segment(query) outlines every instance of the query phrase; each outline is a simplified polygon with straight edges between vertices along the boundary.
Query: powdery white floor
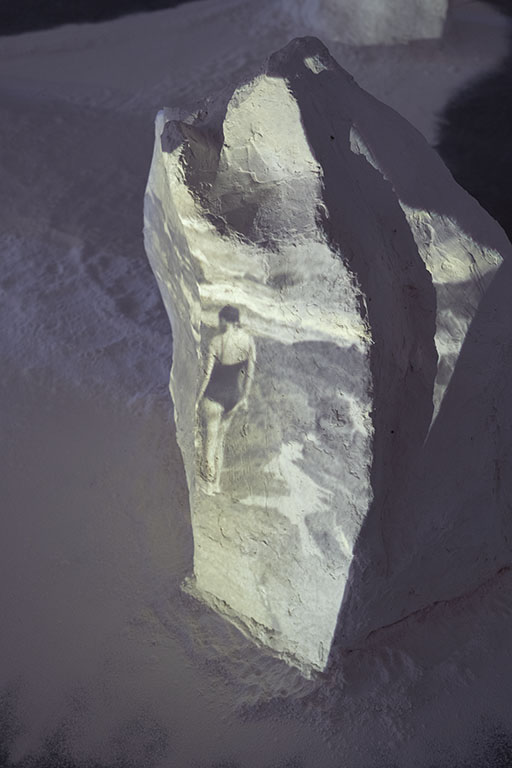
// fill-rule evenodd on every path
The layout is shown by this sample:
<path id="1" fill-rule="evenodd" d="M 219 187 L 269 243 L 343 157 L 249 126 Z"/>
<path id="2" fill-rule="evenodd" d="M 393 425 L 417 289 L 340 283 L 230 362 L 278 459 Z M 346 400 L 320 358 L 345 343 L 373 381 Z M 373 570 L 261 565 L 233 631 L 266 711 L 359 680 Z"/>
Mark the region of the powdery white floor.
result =
<path id="1" fill-rule="evenodd" d="M 216 616 L 207 613 L 178 590 L 191 563 L 192 551 L 183 468 L 175 440 L 166 383 L 172 347 L 170 330 L 142 245 L 142 200 L 152 150 L 154 113 L 163 105 L 192 108 L 199 98 L 239 77 L 296 34 L 308 32 L 276 13 L 271 0 L 256 4 L 232 0 L 206 0 L 186 6 L 96 25 L 72 26 L 0 40 L 0 216 L 2 364 L 2 488 L 6 501 L 0 538 L 2 628 L 0 687 L 6 694 L 4 727 L 10 732 L 13 758 L 24 764 L 51 743 L 78 761 L 93 758 L 106 764 L 120 757 L 128 764 L 164 767 L 323 768 L 396 765 L 455 765 L 456 755 L 480 749 L 486 730 L 512 729 L 509 709 L 512 577 L 507 571 L 472 594 L 450 604 L 440 604 L 374 635 L 367 648 L 343 656 L 324 679 L 308 683 L 282 663 L 264 656 Z M 331 51 L 365 88 L 400 111 L 433 141 L 436 115 L 448 97 L 477 74 L 494 68 L 507 51 L 507 30 L 500 16 L 478 3 L 454 3 L 444 40 L 386 48 L 349 48 L 332 44 Z"/>

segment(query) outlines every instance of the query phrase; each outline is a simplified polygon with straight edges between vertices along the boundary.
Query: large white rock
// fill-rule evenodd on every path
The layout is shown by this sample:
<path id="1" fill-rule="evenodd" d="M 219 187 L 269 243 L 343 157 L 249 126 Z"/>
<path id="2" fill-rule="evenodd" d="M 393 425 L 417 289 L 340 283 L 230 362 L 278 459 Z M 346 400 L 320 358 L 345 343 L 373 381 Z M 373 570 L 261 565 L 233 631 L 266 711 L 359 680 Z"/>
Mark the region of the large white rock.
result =
<path id="1" fill-rule="evenodd" d="M 291 18 L 300 14 L 307 25 L 318 34 L 331 40 L 351 45 L 387 45 L 407 42 L 420 39 L 434 39 L 442 36 L 449 0 L 280 0 L 283 11 L 288 12 Z"/>
<path id="2" fill-rule="evenodd" d="M 272 56 L 261 73 L 208 101 L 199 112 L 187 116 L 165 109 L 157 116 L 155 148 L 145 200 L 145 245 L 172 324 L 174 345 L 170 383 L 178 437 L 187 476 L 194 540 L 194 573 L 187 587 L 263 645 L 307 671 L 325 668 L 334 634 L 344 647 L 355 647 L 371 632 L 431 603 L 463 593 L 509 563 L 507 491 L 512 473 L 507 471 L 509 424 L 504 424 L 499 444 L 482 436 L 475 454 L 471 410 L 490 411 L 481 393 L 494 374 L 478 372 L 479 355 L 489 356 L 489 338 L 508 338 L 508 321 L 480 302 L 509 246 L 501 230 L 455 182 L 421 135 L 402 118 L 360 89 L 317 39 L 303 37 Z M 495 466 L 500 449 L 501 502 L 490 503 L 489 471 Z M 464 478 L 466 460 L 470 461 L 472 476 Z"/>

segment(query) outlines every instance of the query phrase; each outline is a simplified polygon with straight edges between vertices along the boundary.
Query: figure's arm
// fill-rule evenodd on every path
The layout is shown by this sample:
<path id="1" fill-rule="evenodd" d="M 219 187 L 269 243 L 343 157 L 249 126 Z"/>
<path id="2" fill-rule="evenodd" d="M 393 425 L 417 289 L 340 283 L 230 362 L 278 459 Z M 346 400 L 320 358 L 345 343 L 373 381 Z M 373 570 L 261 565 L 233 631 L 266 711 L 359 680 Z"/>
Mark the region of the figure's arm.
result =
<path id="1" fill-rule="evenodd" d="M 202 398 L 209 382 L 210 378 L 215 362 L 215 357 L 216 357 L 213 344 L 211 344 L 209 348 L 206 363 L 204 370 L 204 375 L 202 383 L 198 393 L 197 402 L 199 402 Z"/>
<path id="2" fill-rule="evenodd" d="M 246 406 L 254 378 L 256 352 L 254 342 L 251 338 L 249 344 L 247 370 L 244 379 L 242 401 Z"/>

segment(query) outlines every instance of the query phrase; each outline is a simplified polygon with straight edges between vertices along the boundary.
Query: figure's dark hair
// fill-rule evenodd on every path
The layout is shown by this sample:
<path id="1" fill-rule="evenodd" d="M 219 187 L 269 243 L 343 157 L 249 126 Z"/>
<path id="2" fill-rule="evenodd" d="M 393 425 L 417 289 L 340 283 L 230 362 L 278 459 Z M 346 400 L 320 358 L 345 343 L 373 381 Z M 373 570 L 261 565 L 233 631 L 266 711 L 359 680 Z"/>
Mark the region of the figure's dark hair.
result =
<path id="1" fill-rule="evenodd" d="M 226 322 L 233 323 L 238 323 L 240 320 L 240 316 L 239 311 L 237 308 L 230 305 L 226 305 L 220 310 L 219 315 L 219 320 L 223 318 Z"/>

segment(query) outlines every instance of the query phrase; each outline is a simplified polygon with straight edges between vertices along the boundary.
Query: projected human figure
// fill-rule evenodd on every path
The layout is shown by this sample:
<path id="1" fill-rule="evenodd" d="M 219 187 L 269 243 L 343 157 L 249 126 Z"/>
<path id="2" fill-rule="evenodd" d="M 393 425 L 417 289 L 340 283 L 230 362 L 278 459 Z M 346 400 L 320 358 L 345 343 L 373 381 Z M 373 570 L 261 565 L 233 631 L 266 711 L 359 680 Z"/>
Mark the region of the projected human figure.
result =
<path id="1" fill-rule="evenodd" d="M 206 484 L 206 492 L 212 494 L 220 492 L 220 477 L 224 455 L 224 443 L 227 431 L 236 412 L 247 407 L 248 399 L 254 375 L 255 359 L 255 347 L 252 337 L 241 327 L 239 310 L 228 304 L 219 311 L 219 333 L 215 335 L 210 344 L 206 362 L 204 379 L 198 395 L 198 404 L 202 421 L 202 454 L 200 464 L 200 473 Z"/>

